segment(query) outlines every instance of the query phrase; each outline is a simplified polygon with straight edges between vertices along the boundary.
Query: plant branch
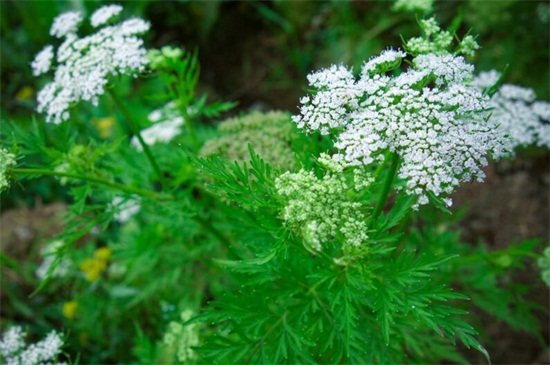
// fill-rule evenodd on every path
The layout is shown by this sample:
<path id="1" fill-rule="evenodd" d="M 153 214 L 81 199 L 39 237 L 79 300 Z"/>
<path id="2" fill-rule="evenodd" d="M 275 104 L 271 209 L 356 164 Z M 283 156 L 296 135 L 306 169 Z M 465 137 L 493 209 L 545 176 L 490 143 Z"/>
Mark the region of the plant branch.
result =
<path id="1" fill-rule="evenodd" d="M 63 172 L 54 171 L 52 170 L 28 168 L 18 168 L 10 170 L 11 172 L 17 175 L 42 175 L 63 177 L 75 179 L 109 187 L 118 190 L 131 194 L 134 194 L 155 200 L 174 200 L 173 196 L 169 195 L 160 195 L 159 193 L 149 190 L 142 189 L 125 185 L 108 179 Z"/>
<path id="2" fill-rule="evenodd" d="M 128 110 L 120 98 L 116 93 L 113 88 L 108 88 L 109 92 L 113 100 L 121 112 L 124 116 L 129 127 L 132 132 L 137 138 L 152 166 L 164 187 L 164 176 L 161 171 L 158 164 L 155 159 L 151 152 L 149 146 L 145 142 L 142 137 L 139 129 Z"/>

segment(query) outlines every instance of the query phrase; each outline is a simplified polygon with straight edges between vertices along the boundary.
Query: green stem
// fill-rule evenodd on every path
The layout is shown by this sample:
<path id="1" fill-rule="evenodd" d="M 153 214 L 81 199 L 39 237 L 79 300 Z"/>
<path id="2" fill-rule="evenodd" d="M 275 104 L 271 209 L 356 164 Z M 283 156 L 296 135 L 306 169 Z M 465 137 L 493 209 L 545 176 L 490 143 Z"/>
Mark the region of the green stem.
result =
<path id="1" fill-rule="evenodd" d="M 131 194 L 134 194 L 155 200 L 173 200 L 174 198 L 169 195 L 162 196 L 153 191 L 133 187 L 118 183 L 114 181 L 104 178 L 80 175 L 71 173 L 61 172 L 43 169 L 23 168 L 18 168 L 10 170 L 12 173 L 20 175 L 43 175 L 63 177 L 75 179 L 105 186 Z"/>
<path id="2" fill-rule="evenodd" d="M 120 98 L 116 93 L 113 88 L 108 88 L 109 92 L 113 100 L 117 106 L 124 116 L 125 119 L 132 132 L 137 138 L 152 166 L 164 187 L 164 176 L 161 171 L 154 157 L 151 152 L 149 146 L 145 142 L 142 137 L 139 129 L 128 110 Z"/>
<path id="3" fill-rule="evenodd" d="M 192 147 L 194 152 L 198 152 L 199 150 L 199 143 L 191 118 L 187 112 L 187 107 L 184 103 L 182 107 L 181 105 L 179 109 L 181 115 L 184 120 L 185 125 L 187 133 L 189 136 L 191 140 Z"/>
<path id="4" fill-rule="evenodd" d="M 372 216 L 370 224 L 370 229 L 374 228 L 379 217 L 385 205 L 394 179 L 396 175 L 399 162 L 399 156 L 394 153 L 391 157 L 391 162 L 388 173 L 384 181 L 382 191 Z"/>

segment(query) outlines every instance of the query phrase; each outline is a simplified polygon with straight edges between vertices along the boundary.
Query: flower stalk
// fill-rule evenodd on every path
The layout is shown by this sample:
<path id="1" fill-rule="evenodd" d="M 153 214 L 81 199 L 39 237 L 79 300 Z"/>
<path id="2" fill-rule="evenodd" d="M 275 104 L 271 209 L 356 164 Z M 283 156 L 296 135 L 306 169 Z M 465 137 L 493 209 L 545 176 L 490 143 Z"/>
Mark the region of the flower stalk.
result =
<path id="1" fill-rule="evenodd" d="M 114 102 L 123 115 L 132 133 L 136 136 L 146 155 L 156 173 L 160 180 L 162 185 L 165 186 L 164 182 L 165 182 L 164 176 L 159 166 L 151 152 L 149 147 L 142 137 L 137 124 L 136 124 L 128 110 L 118 95 L 113 88 L 109 88 L 109 93 Z"/>
<path id="2" fill-rule="evenodd" d="M 75 179 L 92 183 L 104 186 L 127 193 L 132 194 L 140 195 L 140 196 L 160 201 L 165 201 L 174 200 L 174 196 L 162 194 L 152 191 L 129 186 L 104 178 L 80 175 L 71 173 L 54 171 L 45 169 L 23 168 L 17 168 L 9 171 L 16 175 L 41 175 L 63 177 Z"/>

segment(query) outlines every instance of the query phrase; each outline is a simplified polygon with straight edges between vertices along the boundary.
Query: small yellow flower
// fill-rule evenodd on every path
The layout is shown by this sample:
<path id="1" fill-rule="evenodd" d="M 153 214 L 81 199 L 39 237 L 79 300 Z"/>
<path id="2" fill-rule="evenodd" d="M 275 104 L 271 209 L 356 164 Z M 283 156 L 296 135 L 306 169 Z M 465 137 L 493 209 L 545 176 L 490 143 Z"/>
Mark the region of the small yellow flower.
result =
<path id="1" fill-rule="evenodd" d="M 111 137 L 113 128 L 115 124 L 116 121 L 114 117 L 110 116 L 93 120 L 93 123 L 96 127 L 101 138 L 106 139 L 110 137 Z"/>
<path id="2" fill-rule="evenodd" d="M 29 86 L 25 86 L 17 92 L 16 96 L 16 100 L 21 101 L 26 101 L 32 99 L 34 95 L 34 90 L 33 88 Z"/>
<path id="3" fill-rule="evenodd" d="M 75 317 L 78 306 L 78 302 L 74 301 L 64 302 L 62 309 L 62 313 L 64 317 L 71 320 Z"/>
<path id="4" fill-rule="evenodd" d="M 95 258 L 86 258 L 80 266 L 81 271 L 85 274 L 86 280 L 90 282 L 96 282 L 100 277 L 102 273 L 106 270 L 107 266 L 107 262 L 103 260 Z"/>
<path id="5" fill-rule="evenodd" d="M 108 261 L 111 259 L 111 250 L 107 247 L 102 247 L 97 249 L 96 249 L 94 253 L 94 257 L 99 260 Z"/>
<path id="6" fill-rule="evenodd" d="M 102 247 L 95 250 L 93 258 L 87 258 L 81 263 L 80 267 L 81 271 L 85 274 L 86 280 L 90 282 L 94 282 L 100 279 L 102 273 L 106 271 L 109 262 L 111 258 L 111 250 L 107 247 Z"/>

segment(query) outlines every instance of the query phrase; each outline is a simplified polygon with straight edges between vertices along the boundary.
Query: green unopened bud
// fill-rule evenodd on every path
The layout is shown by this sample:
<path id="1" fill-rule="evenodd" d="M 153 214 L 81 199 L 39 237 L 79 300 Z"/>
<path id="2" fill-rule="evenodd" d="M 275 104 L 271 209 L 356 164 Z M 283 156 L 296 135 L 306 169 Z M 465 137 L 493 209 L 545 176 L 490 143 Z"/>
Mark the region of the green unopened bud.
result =
<path id="1" fill-rule="evenodd" d="M 469 35 L 465 37 L 464 37 L 461 42 L 459 46 L 459 49 L 461 53 L 465 55 L 470 57 L 474 55 L 476 50 L 480 48 L 479 44 L 476 42 L 474 37 L 470 35 Z"/>
<path id="2" fill-rule="evenodd" d="M 11 170 L 16 164 L 16 156 L 5 149 L 0 148 L 0 192 L 1 192 L 9 187 L 10 176 L 11 174 Z"/>

